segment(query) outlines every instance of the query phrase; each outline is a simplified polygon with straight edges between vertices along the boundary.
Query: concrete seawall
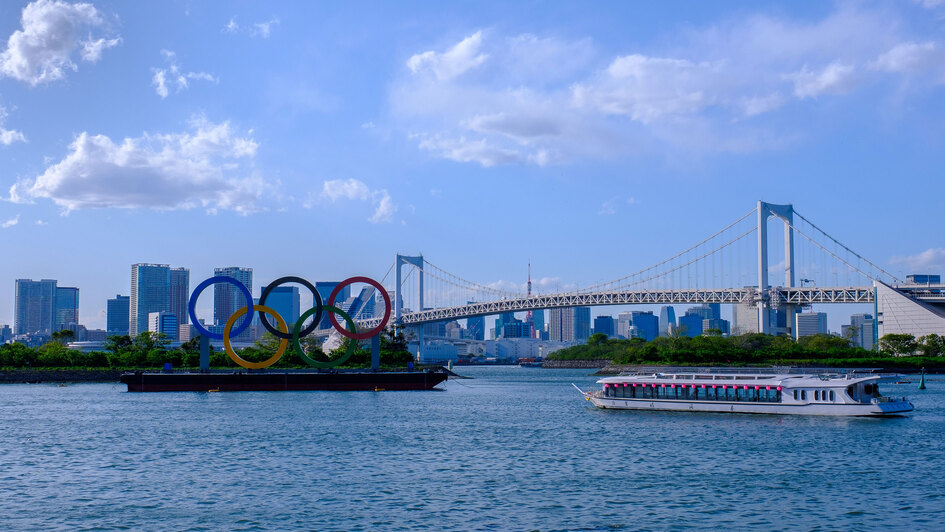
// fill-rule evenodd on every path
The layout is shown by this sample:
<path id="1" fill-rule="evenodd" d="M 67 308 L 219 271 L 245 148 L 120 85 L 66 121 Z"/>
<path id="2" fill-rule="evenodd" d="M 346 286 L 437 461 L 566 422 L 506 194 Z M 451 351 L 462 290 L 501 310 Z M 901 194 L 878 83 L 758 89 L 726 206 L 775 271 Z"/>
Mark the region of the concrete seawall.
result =
<path id="1" fill-rule="evenodd" d="M 594 369 L 603 368 L 608 365 L 609 365 L 610 361 L 605 359 L 593 360 L 552 360 L 546 359 L 543 363 L 542 368 L 563 369 Z"/>

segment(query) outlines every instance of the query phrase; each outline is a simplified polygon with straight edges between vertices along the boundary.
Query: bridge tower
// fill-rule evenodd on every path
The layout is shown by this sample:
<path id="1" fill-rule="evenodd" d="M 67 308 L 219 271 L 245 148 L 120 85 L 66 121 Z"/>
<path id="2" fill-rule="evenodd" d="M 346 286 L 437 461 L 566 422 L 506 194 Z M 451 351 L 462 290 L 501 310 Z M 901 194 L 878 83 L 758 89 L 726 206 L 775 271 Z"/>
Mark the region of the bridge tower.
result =
<path id="1" fill-rule="evenodd" d="M 777 205 L 758 201 L 758 216 L 758 289 L 760 297 L 757 303 L 759 332 L 770 333 L 771 312 L 772 308 L 783 307 L 786 312 L 786 325 L 789 331 L 793 330 L 793 323 L 796 310 L 793 305 L 780 305 L 775 301 L 771 301 L 769 296 L 768 271 L 768 239 L 767 222 L 770 217 L 774 216 L 784 221 L 784 236 L 785 250 L 784 254 L 785 270 L 784 286 L 793 288 L 795 280 L 793 221 L 794 210 L 792 204 Z"/>
<path id="2" fill-rule="evenodd" d="M 401 318 L 403 306 L 402 287 L 402 273 L 401 269 L 403 265 L 410 265 L 415 266 L 418 270 L 419 302 L 418 300 L 419 307 L 418 311 L 424 310 L 423 267 L 424 260 L 422 255 L 414 256 L 408 256 L 396 254 L 395 261 L 395 265 L 396 273 L 394 323 L 395 329 L 401 327 L 402 323 Z M 420 360 L 420 354 L 423 348 L 423 326 L 418 326 L 418 348 L 417 359 Z"/>

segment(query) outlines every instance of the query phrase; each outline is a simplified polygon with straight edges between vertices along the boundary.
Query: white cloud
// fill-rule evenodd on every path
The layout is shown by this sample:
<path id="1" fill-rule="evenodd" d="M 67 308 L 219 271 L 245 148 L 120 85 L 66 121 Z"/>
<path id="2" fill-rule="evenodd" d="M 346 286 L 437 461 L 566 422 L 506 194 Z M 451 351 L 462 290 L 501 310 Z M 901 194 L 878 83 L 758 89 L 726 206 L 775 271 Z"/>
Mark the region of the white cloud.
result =
<path id="1" fill-rule="evenodd" d="M 928 9 L 933 9 L 945 5 L 945 0 L 914 0 L 915 2 Z"/>
<path id="2" fill-rule="evenodd" d="M 33 86 L 62 79 L 68 69 L 74 71 L 78 68 L 71 58 L 78 49 L 81 60 L 94 63 L 99 60 L 104 49 L 116 46 L 120 43 L 120 37 L 109 38 L 93 36 L 92 32 L 106 25 L 102 17 L 92 4 L 84 3 L 71 4 L 57 0 L 38 0 L 29 4 L 22 10 L 21 21 L 22 29 L 16 31 L 9 37 L 6 50 L 0 53 L 0 74 L 25 82 Z"/>
<path id="3" fill-rule="evenodd" d="M 904 265 L 914 272 L 926 272 L 932 270 L 939 270 L 945 268 L 945 248 L 930 248 L 915 255 L 907 256 L 895 256 L 890 259 L 890 263 Z"/>
<path id="4" fill-rule="evenodd" d="M 250 35 L 254 37 L 261 37 L 265 39 L 269 38 L 271 31 L 271 27 L 280 23 L 279 18 L 274 16 L 269 21 L 265 22 L 255 23 L 250 31 Z"/>
<path id="5" fill-rule="evenodd" d="M 167 134 L 149 134 L 116 142 L 106 136 L 82 132 L 71 144 L 67 155 L 34 179 L 20 181 L 10 188 L 10 201 L 27 202 L 40 198 L 50 199 L 67 211 L 88 208 L 148 208 L 161 210 L 194 208 L 199 205 L 211 211 L 232 210 L 243 214 L 257 211 L 264 183 L 257 177 L 252 176 L 249 168 L 258 146 L 250 136 L 242 136 L 233 131 L 228 122 L 214 124 L 203 118 L 194 118 L 188 132 Z"/>
<path id="6" fill-rule="evenodd" d="M 799 98 L 814 98 L 823 94 L 844 94 L 853 89 L 857 80 L 855 69 L 852 65 L 837 63 L 832 63 L 819 72 L 813 72 L 805 68 L 786 77 L 794 81 L 794 94 Z"/>
<path id="7" fill-rule="evenodd" d="M 35 225 L 41 226 L 45 226 L 48 225 L 48 222 L 44 220 L 40 219 L 38 219 L 37 221 L 36 219 Z"/>
<path id="8" fill-rule="evenodd" d="M 478 31 L 472 35 L 467 37 L 443 53 L 428 51 L 411 56 L 406 63 L 409 69 L 415 74 L 428 70 L 433 72 L 438 80 L 450 80 L 481 64 L 487 59 L 488 55 L 478 52 L 482 42 L 482 31 Z"/>
<path id="9" fill-rule="evenodd" d="M 175 93 L 187 89 L 191 80 L 198 80 L 216 83 L 220 81 L 211 74 L 203 72 L 182 72 L 177 62 L 176 55 L 173 51 L 165 50 L 161 50 L 161 53 L 164 58 L 166 64 L 166 68 L 152 68 L 152 84 L 155 88 L 155 92 L 163 99 L 169 95 L 169 90 L 168 85 L 173 85 L 176 89 Z"/>
<path id="10" fill-rule="evenodd" d="M 393 202 L 387 190 L 372 190 L 364 183 L 356 179 L 330 180 L 323 182 L 321 196 L 333 202 L 344 199 L 351 200 L 368 201 L 373 204 L 375 211 L 368 219 L 371 223 L 387 223 L 392 221 L 393 216 L 398 208 Z M 311 207 L 310 202 L 305 207 Z"/>
<path id="11" fill-rule="evenodd" d="M 670 157 L 723 152 L 738 153 L 778 148 L 802 138 L 798 131 L 772 125 L 772 121 L 785 112 L 802 112 L 810 100 L 828 95 L 841 96 L 882 80 L 889 72 L 936 68 L 939 45 L 908 35 L 908 26 L 895 5 L 840 4 L 831 12 L 819 18 L 792 19 L 771 15 L 743 15 L 700 28 L 681 30 L 660 40 L 668 44 L 645 50 L 626 49 L 607 56 L 589 39 L 565 40 L 553 37 L 531 35 L 503 36 L 480 30 L 453 44 L 408 55 L 405 68 L 391 86 L 392 125 L 418 141 L 418 148 L 436 157 L 486 166 L 509 164 L 557 164 L 583 159 L 611 159 L 661 151 Z M 930 76 L 936 84 L 945 76 Z"/>
<path id="12" fill-rule="evenodd" d="M 6 229 L 14 226 L 18 224 L 20 216 L 16 215 L 15 217 L 1 223 L 0 224 L 0 228 Z"/>
<path id="13" fill-rule="evenodd" d="M 599 211 L 598 210 L 598 215 L 612 215 L 616 214 L 615 200 L 611 199 L 603 202 Z"/>
<path id="14" fill-rule="evenodd" d="M 871 64 L 873 68 L 887 72 L 912 73 L 927 71 L 941 67 L 945 58 L 945 53 L 933 42 L 917 43 L 913 42 L 899 43 L 892 48 L 878 56 L 876 60 Z"/>
<path id="15" fill-rule="evenodd" d="M 15 130 L 9 130 L 4 128 L 5 122 L 8 115 L 5 107 L 0 106 L 0 145 L 9 145 L 15 142 L 26 142 L 26 139 L 22 132 Z"/>
<path id="16" fill-rule="evenodd" d="M 222 31 L 225 33 L 234 34 L 239 31 L 240 27 L 236 21 L 236 16 L 233 16 L 223 28 Z"/>

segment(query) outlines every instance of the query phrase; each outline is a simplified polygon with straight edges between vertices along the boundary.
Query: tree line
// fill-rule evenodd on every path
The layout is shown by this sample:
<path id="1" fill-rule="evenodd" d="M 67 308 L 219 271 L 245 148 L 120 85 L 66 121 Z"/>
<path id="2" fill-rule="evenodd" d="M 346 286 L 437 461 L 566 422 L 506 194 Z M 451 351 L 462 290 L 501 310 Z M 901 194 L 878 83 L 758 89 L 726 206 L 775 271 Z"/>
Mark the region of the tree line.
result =
<path id="1" fill-rule="evenodd" d="M 166 334 L 146 331 L 132 338 L 126 335 L 108 337 L 102 351 L 84 352 L 66 346 L 72 338 L 71 330 L 53 334 L 53 339 L 39 348 L 32 348 L 20 343 L 11 343 L 0 346 L 0 367 L 13 368 L 66 368 L 161 369 L 167 362 L 176 368 L 199 368 L 200 344 L 199 336 L 172 348 Z M 407 349 L 407 343 L 402 331 L 395 332 L 390 329 L 381 334 L 381 365 L 402 367 L 414 359 Z M 279 339 L 268 333 L 252 346 L 236 350 L 241 358 L 253 362 L 264 361 L 274 354 L 280 343 Z M 300 341 L 307 356 L 319 361 L 329 361 L 343 355 L 355 340 L 345 340 L 340 347 L 325 354 L 316 340 L 310 336 Z M 289 348 L 272 368 L 311 368 L 293 349 Z M 370 350 L 356 344 L 354 355 L 341 367 L 370 367 Z M 235 368 L 240 367 L 221 350 L 214 349 L 211 344 L 210 355 L 210 366 L 216 368 Z"/>
<path id="2" fill-rule="evenodd" d="M 609 338 L 602 333 L 594 333 L 585 344 L 562 349 L 548 356 L 549 359 L 568 360 L 607 360 L 617 364 L 713 365 L 780 364 L 867 365 L 891 365 L 900 367 L 945 366 L 945 337 L 932 334 L 916 338 L 911 335 L 889 334 L 879 339 L 877 350 L 873 351 L 854 346 L 848 339 L 827 335 L 818 335 L 803 337 L 796 341 L 792 337 L 754 333 L 725 337 L 719 335 L 660 337 L 648 342 L 642 338 L 624 339 Z"/>

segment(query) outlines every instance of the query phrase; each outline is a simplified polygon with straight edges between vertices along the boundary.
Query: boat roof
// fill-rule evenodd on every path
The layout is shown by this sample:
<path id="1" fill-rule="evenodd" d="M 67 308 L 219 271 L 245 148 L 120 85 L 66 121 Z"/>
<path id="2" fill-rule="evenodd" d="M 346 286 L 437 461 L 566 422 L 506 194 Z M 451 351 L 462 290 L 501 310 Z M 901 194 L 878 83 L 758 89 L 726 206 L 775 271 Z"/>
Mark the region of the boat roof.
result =
<path id="1" fill-rule="evenodd" d="M 643 382 L 652 383 L 657 382 L 668 383 L 672 382 L 687 383 L 746 384 L 752 383 L 790 385 L 795 387 L 806 386 L 814 387 L 827 385 L 842 386 L 868 381 L 890 380 L 890 376 L 877 374 L 861 375 L 847 373 L 843 374 L 744 374 L 698 373 L 636 373 L 602 378 L 596 382 L 602 384 L 632 382 Z"/>

